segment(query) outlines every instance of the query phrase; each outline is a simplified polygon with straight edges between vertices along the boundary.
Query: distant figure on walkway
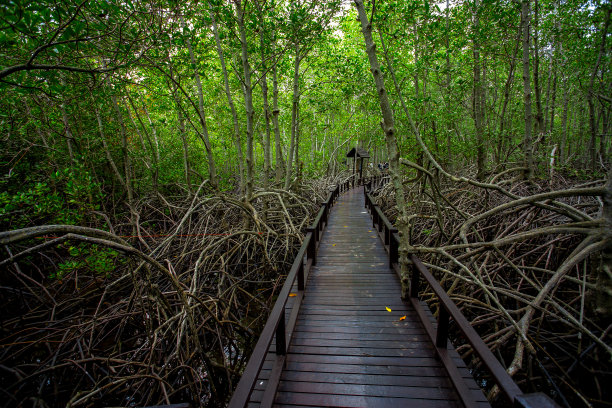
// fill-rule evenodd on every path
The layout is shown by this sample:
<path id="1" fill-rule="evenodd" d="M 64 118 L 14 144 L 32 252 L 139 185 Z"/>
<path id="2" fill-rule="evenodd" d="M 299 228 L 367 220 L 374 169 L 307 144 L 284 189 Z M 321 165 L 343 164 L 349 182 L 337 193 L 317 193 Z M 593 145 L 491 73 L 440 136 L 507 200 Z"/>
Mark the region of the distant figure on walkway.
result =
<path id="1" fill-rule="evenodd" d="M 382 173 L 386 173 L 388 172 L 389 164 L 390 163 L 386 162 L 384 163 L 378 163 L 378 166 L 377 164 L 379 171 L 381 171 Z"/>

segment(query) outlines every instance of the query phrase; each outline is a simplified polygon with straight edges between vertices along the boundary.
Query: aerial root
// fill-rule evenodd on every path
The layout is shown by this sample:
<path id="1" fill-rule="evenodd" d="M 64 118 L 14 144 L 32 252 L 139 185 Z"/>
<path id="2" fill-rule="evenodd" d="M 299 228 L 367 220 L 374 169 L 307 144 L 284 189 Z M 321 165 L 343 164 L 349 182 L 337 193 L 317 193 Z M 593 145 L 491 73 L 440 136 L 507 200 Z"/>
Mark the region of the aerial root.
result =
<path id="1" fill-rule="evenodd" d="M 570 380 L 570 372 L 577 369 L 609 373 L 612 345 L 605 335 L 607 323 L 595 313 L 594 294 L 600 290 L 596 282 L 597 268 L 601 267 L 601 254 L 609 243 L 601 215 L 605 180 L 574 186 L 557 173 L 551 182 L 536 184 L 509 178 L 521 168 L 512 168 L 492 175 L 489 182 L 474 182 L 468 177 L 453 177 L 442 180 L 426 168 L 404 160 L 402 164 L 422 174 L 417 183 L 407 185 L 413 215 L 410 219 L 409 251 L 418 254 L 439 280 L 485 341 L 519 383 L 530 375 L 524 370 L 527 357 L 535 361 L 542 378 L 549 378 L 544 385 L 582 400 L 588 397 L 601 400 L 603 396 L 595 386 L 586 391 Z M 392 221 L 397 217 L 392 189 L 386 186 L 375 192 L 378 203 Z M 454 333 L 454 342 L 464 358 L 473 358 L 472 351 L 458 333 Z M 437 311 L 437 299 L 427 288 L 423 288 L 422 297 Z M 478 376 L 487 376 L 479 367 L 478 359 L 471 361 Z M 499 391 L 488 382 L 491 398 L 495 398 Z"/>

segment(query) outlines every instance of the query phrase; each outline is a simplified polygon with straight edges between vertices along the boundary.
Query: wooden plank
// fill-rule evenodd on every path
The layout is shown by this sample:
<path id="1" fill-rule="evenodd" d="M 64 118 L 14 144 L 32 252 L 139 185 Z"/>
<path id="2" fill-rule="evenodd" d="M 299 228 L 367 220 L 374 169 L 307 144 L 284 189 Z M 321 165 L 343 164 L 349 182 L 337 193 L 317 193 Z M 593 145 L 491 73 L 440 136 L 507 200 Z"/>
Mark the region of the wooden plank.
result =
<path id="1" fill-rule="evenodd" d="M 416 316 L 414 312 L 410 310 L 395 310 L 391 312 L 376 310 L 351 311 L 346 309 L 341 311 L 325 309 L 309 309 L 307 318 L 303 316 L 298 317 L 300 321 L 308 320 L 312 321 L 321 320 L 340 319 L 344 321 L 366 321 L 374 319 L 380 320 L 382 319 L 394 321 L 398 321 L 402 317 L 406 316 L 406 320 L 412 321 Z"/>
<path id="2" fill-rule="evenodd" d="M 410 366 L 414 367 L 418 366 L 422 367 L 439 366 L 439 362 L 434 356 L 428 357 L 403 358 L 385 357 L 357 356 L 327 355 L 296 354 L 291 354 L 290 361 L 330 364 L 349 364 L 378 366 Z"/>
<path id="3" fill-rule="evenodd" d="M 394 340 L 365 340 L 361 338 L 357 339 L 349 339 L 345 338 L 339 339 L 327 339 L 324 343 L 324 347 L 343 348 L 352 348 L 367 349 L 371 348 L 384 349 L 400 349 L 423 348 L 428 349 L 432 347 L 431 342 L 423 336 L 423 337 L 412 336 L 409 340 L 400 341 Z M 296 346 L 310 346 L 313 342 L 313 338 L 294 338 L 292 343 Z"/>
<path id="4" fill-rule="evenodd" d="M 345 335 L 351 335 L 372 334 L 376 333 L 381 334 L 403 334 L 408 335 L 423 334 L 423 329 L 419 327 L 411 328 L 387 327 L 378 327 L 374 326 L 368 327 L 361 327 L 357 326 L 349 327 L 344 326 L 304 325 L 298 325 L 295 330 L 298 332 L 312 332 L 342 333 Z"/>
<path id="5" fill-rule="evenodd" d="M 438 378 L 433 377 L 439 383 L 430 387 L 425 386 L 378 385 L 366 384 L 334 383 L 291 381 L 282 381 L 278 388 L 279 393 L 285 392 L 290 393 L 309 393 L 335 395 L 355 395 L 377 397 L 386 397 L 401 398 L 420 399 L 443 400 L 449 401 L 455 399 L 454 390 Z M 476 400 L 478 391 L 482 397 L 482 393 L 478 390 L 471 390 Z M 445 388 L 441 385 L 447 385 Z"/>
<path id="6" fill-rule="evenodd" d="M 435 400 L 423 400 L 407 398 L 392 398 L 361 396 L 337 395 L 302 393 L 279 393 L 275 402 L 278 404 L 287 404 L 292 405 L 296 403 L 313 406 L 326 407 L 356 407 L 387 408 L 399 407 L 422 408 L 453 408 L 459 406 L 454 402 Z"/>
<path id="7" fill-rule="evenodd" d="M 374 333 L 368 334 L 364 333 L 359 336 L 357 341 L 390 341 L 407 342 L 420 341 L 425 332 L 421 332 L 420 334 L 413 334 L 409 335 L 405 334 L 388 334 Z M 338 340 L 347 340 L 347 336 L 343 333 L 315 332 L 297 332 L 293 335 L 295 340 L 303 340 L 322 339 L 331 341 Z"/>
<path id="8" fill-rule="evenodd" d="M 296 327 L 302 327 L 312 325 L 321 326 L 344 327 L 360 327 L 368 329 L 369 328 L 386 328 L 409 329 L 421 329 L 422 327 L 417 321 L 411 320 L 413 321 L 406 320 L 400 321 L 394 318 L 386 321 L 380 319 L 368 320 L 364 319 L 351 321 L 349 320 L 318 320 L 314 321 L 309 319 L 305 320 L 298 320 Z"/>
<path id="9" fill-rule="evenodd" d="M 342 306 L 342 305 L 337 307 L 336 311 L 340 312 L 345 311 L 347 312 L 352 311 L 359 313 L 368 311 L 378 313 L 382 313 L 380 305 L 358 305 Z M 315 310 L 318 312 L 323 311 L 333 311 L 328 307 L 323 305 L 311 304 L 302 304 L 301 309 L 306 313 L 310 313 Z M 398 314 L 400 313 L 399 309 L 393 310 L 392 308 L 392 312 L 386 312 L 386 308 L 385 312 L 391 315 L 394 313 Z M 412 312 L 412 309 L 408 309 L 407 312 Z"/>
<path id="10" fill-rule="evenodd" d="M 385 386 L 422 387 L 441 387 L 449 389 L 451 386 L 446 379 L 438 375 L 434 376 L 416 376 L 388 375 L 385 373 L 377 375 L 367 374 L 333 373 L 305 371 L 287 371 L 283 377 L 285 381 L 317 383 L 340 384 L 374 385 Z"/>
<path id="11" fill-rule="evenodd" d="M 347 364 L 304 363 L 292 361 L 287 361 L 284 373 L 288 373 L 293 371 L 304 372 L 327 373 L 339 373 L 369 375 L 409 376 L 425 377 L 430 376 L 444 377 L 447 374 L 441 364 L 437 365 L 422 367 L 416 366 L 370 366 Z M 266 362 L 262 371 L 261 379 L 268 379 L 272 362 Z M 459 368 L 460 372 L 464 378 L 472 378 L 471 374 L 467 368 Z M 475 384 L 469 388 L 478 389 L 480 388 Z"/>
<path id="12" fill-rule="evenodd" d="M 412 358 L 417 357 L 429 357 L 432 353 L 432 346 L 426 346 L 427 343 L 421 343 L 424 347 L 400 348 L 391 349 L 387 348 L 367 347 L 358 348 L 354 347 L 312 346 L 303 345 L 293 348 L 293 354 L 308 354 L 342 356 L 349 356 L 388 357 L 408 357 Z"/>

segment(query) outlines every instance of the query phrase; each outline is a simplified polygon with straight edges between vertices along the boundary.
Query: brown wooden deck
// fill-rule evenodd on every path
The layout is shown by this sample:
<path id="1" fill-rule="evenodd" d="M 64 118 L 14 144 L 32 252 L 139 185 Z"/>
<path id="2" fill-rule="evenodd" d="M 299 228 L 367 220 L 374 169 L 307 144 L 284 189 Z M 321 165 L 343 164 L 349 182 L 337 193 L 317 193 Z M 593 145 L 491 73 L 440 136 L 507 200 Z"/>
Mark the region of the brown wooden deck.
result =
<path id="1" fill-rule="evenodd" d="M 400 281 L 389 265 L 388 256 L 364 206 L 363 188 L 356 188 L 343 195 L 331 213 L 319 245 L 316 265 L 310 271 L 294 331 L 292 335 L 278 389 L 274 397 L 274 406 L 409 407 L 462 407 L 444 368 L 437 357 L 432 343 L 411 304 L 400 300 Z M 260 406 L 275 359 L 273 342 L 251 395 L 249 406 Z M 449 346 L 449 354 L 454 361 L 479 407 L 489 407 L 488 402 L 454 349 Z M 286 320 L 290 317 L 294 297 L 290 297 L 286 309 Z"/>

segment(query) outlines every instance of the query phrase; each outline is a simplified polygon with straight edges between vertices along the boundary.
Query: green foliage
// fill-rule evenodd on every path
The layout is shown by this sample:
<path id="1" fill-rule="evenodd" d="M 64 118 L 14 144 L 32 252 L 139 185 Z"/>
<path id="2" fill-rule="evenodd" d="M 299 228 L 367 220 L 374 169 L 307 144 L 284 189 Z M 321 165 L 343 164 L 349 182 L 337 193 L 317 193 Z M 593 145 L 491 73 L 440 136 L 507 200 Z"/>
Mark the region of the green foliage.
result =
<path id="1" fill-rule="evenodd" d="M 63 279 L 63 277 L 75 272 L 80 273 L 84 273 L 109 277 L 114 270 L 125 263 L 126 259 L 120 255 L 117 251 L 99 246 L 81 243 L 76 245 L 66 244 L 59 245 L 58 249 L 66 250 L 70 256 L 69 258 L 59 264 L 57 269 L 49 274 L 49 279 Z"/>
<path id="2" fill-rule="evenodd" d="M 13 175 L 0 179 L 0 212 L 1 226 L 3 230 L 14 229 L 43 224 L 67 224 L 76 225 L 83 224 L 89 217 L 90 212 L 97 209 L 102 197 L 99 184 L 95 182 L 89 172 L 80 165 L 75 165 L 74 167 L 56 171 L 51 174 L 46 181 L 40 181 L 40 178 L 34 176 L 26 177 L 24 185 L 15 185 L 12 181 L 18 175 Z"/>

